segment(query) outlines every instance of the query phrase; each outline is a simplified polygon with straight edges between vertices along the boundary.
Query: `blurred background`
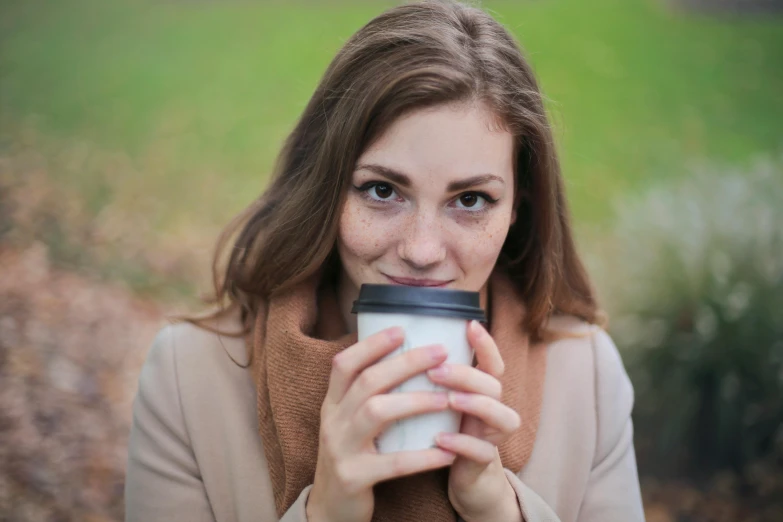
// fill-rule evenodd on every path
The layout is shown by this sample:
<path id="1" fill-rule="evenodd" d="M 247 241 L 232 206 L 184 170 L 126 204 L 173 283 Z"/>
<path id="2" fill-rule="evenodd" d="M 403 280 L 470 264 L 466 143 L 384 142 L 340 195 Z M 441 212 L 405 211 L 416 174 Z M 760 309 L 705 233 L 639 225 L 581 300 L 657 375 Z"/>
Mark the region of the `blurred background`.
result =
<path id="1" fill-rule="evenodd" d="M 335 52 L 366 21 L 397 2 L 357 1 L 114 0 L 1 0 L 0 17 L 0 521 L 119 521 L 123 512 L 122 488 L 131 405 L 140 366 L 154 334 L 170 313 L 199 310 L 198 296 L 208 290 L 212 248 L 220 228 L 263 190 L 277 151 Z M 636 388 L 636 443 L 648 521 L 783 521 L 783 2 L 776 0 L 521 0 L 483 2 L 484 6 L 517 35 L 539 76 L 555 128 L 580 245 L 611 320 L 610 329 Z"/>

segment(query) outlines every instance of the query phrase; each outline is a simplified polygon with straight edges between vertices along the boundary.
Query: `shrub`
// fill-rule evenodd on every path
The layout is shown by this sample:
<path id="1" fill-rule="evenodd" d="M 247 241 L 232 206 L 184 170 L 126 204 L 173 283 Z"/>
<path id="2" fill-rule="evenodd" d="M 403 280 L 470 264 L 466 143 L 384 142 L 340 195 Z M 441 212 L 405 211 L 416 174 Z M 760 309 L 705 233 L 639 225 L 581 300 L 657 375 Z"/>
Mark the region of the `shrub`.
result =
<path id="1" fill-rule="evenodd" d="M 636 391 L 635 421 L 640 467 L 658 473 L 687 473 L 697 478 L 721 470 L 732 470 L 749 482 L 760 467 L 780 473 L 783 461 L 783 156 L 777 161 L 760 161 L 746 173 L 703 168 L 679 183 L 654 189 L 641 198 L 625 201 L 618 209 L 612 272 L 607 298 L 612 316 L 611 331 L 622 350 Z"/>

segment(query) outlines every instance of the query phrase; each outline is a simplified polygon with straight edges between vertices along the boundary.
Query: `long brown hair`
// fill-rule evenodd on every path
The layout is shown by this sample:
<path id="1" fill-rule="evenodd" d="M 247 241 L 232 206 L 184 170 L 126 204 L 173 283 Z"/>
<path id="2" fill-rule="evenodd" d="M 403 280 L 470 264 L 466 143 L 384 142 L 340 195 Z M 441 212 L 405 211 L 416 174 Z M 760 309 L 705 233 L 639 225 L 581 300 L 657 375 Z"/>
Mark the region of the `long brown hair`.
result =
<path id="1" fill-rule="evenodd" d="M 416 109 L 447 104 L 480 103 L 491 110 L 501 126 L 515 136 L 516 219 L 502 248 L 498 263 L 506 270 L 527 304 L 525 326 L 535 339 L 545 338 L 544 325 L 551 313 L 572 314 L 592 323 L 603 321 L 589 279 L 575 249 L 559 163 L 539 86 L 516 41 L 504 27 L 483 10 L 450 0 L 432 0 L 394 7 L 373 19 L 352 36 L 333 59 L 279 155 L 269 188 L 246 210 L 234 219 L 219 237 L 213 267 L 215 294 L 211 302 L 219 308 L 206 317 L 186 319 L 207 328 L 205 321 L 240 308 L 244 334 L 248 333 L 262 300 L 284 292 L 336 261 L 338 222 L 346 191 L 358 158 L 400 116 Z"/>

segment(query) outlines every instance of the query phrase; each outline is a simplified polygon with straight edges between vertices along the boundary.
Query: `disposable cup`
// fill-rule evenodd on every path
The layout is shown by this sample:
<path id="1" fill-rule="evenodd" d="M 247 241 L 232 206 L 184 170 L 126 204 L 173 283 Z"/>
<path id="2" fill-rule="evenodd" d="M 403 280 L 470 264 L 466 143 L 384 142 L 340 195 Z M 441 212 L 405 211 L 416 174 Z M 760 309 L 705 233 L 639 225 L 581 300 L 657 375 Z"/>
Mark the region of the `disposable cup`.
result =
<path id="1" fill-rule="evenodd" d="M 446 363 L 472 365 L 474 353 L 467 340 L 467 325 L 472 320 L 485 321 L 485 315 L 480 306 L 479 292 L 397 285 L 372 285 L 366 284 L 361 287 L 359 297 L 354 303 L 352 311 L 358 315 L 358 339 L 362 340 L 384 329 L 395 326 L 401 327 L 405 333 L 404 341 L 400 347 L 386 356 L 382 360 L 398 356 L 413 348 L 435 344 L 442 344 L 448 352 Z M 462 413 L 449 409 L 403 418 L 391 425 L 376 438 L 376 447 L 379 453 L 416 450 L 436 447 L 435 438 L 439 432 L 455 433 L 459 431 Z M 388 393 L 427 391 L 449 391 L 444 387 L 433 383 L 424 372 L 412 377 L 393 389 Z"/>

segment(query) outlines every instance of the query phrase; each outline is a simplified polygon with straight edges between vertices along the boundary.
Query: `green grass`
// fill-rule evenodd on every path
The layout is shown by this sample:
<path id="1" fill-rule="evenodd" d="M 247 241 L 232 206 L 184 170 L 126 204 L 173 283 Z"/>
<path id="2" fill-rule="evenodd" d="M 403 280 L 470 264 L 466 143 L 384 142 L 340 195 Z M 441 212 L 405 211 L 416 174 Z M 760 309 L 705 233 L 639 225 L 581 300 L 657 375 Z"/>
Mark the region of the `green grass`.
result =
<path id="1" fill-rule="evenodd" d="M 252 199 L 261 188 L 281 142 L 299 114 L 332 56 L 349 35 L 392 2 L 259 2 L 182 0 L 177 2 L 7 0 L 0 5 L 0 119 L 5 147 L 18 142 L 17 129 L 32 126 L 39 133 L 51 176 L 70 186 L 82 187 L 96 214 L 130 184 L 142 194 L 146 190 L 165 203 L 156 206 L 156 227 L 169 228 L 200 219 L 221 222 Z M 517 35 L 537 71 L 548 98 L 576 219 L 582 223 L 606 223 L 612 216 L 610 200 L 659 180 L 685 175 L 690 162 L 708 160 L 742 165 L 758 154 L 775 153 L 783 144 L 783 18 L 720 18 L 669 12 L 658 2 L 635 0 L 553 0 L 529 2 L 484 2 Z M 127 156 L 134 168 L 126 174 L 61 166 L 59 153 L 76 143 Z"/>

